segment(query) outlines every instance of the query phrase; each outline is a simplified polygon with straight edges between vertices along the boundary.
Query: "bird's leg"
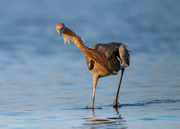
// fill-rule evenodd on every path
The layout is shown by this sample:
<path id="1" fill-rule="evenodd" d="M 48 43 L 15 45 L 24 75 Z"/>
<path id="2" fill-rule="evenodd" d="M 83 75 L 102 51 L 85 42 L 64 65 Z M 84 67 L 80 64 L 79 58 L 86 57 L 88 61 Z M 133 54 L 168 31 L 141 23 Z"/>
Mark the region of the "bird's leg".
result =
<path id="1" fill-rule="evenodd" d="M 95 95 L 97 83 L 99 77 L 95 75 L 93 75 L 93 97 L 92 104 L 91 108 L 94 109 L 94 107 Z"/>
<path id="2" fill-rule="evenodd" d="M 121 74 L 118 88 L 115 100 L 113 104 L 113 105 L 116 109 L 118 105 L 117 106 L 118 102 L 118 97 L 121 83 L 124 71 L 125 67 L 123 66 L 121 70 Z"/>

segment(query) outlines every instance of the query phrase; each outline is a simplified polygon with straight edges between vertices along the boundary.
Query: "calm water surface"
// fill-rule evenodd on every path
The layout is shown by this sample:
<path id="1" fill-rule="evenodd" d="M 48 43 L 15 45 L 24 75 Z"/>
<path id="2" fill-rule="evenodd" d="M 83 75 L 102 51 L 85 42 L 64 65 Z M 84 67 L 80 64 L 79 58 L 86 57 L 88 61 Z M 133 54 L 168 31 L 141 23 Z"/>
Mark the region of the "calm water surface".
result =
<path id="1" fill-rule="evenodd" d="M 180 128 L 180 47 L 180 24 L 179 9 L 180 2 L 177 0 L 150 0 L 144 1 L 140 0 L 120 1 L 84 1 L 78 0 L 75 2 L 71 0 L 62 1 L 56 0 L 51 2 L 46 0 L 42 1 L 30 0 L 32 1 L 12 1 L 2 0 L 0 6 L 0 100 L 0 128 L 14 129 L 35 128 L 39 129 L 62 128 L 89 128 L 93 129 L 106 128 L 131 129 L 157 128 L 170 129 L 176 129 Z M 131 65 L 125 71 L 120 94 L 118 109 L 114 109 L 112 105 L 115 97 L 120 75 L 106 77 L 99 80 L 97 88 L 95 105 L 96 109 L 93 110 L 85 108 L 91 106 L 92 94 L 92 76 L 86 65 L 85 56 L 74 44 L 68 45 L 63 45 L 63 39 L 59 37 L 55 29 L 55 24 L 62 22 L 86 40 L 86 45 L 90 46 L 98 42 L 107 43 L 114 41 L 118 42 L 122 42 L 127 45 L 131 52 Z"/>

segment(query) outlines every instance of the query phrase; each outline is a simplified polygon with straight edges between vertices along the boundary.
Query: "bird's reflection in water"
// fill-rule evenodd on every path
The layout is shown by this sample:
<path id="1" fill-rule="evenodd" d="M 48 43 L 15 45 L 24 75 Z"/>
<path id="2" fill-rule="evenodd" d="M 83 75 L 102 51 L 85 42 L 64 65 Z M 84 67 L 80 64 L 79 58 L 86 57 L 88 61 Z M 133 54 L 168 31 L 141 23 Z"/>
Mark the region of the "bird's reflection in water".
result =
<path id="1" fill-rule="evenodd" d="M 117 127 L 119 129 L 126 129 L 126 120 L 124 120 L 124 119 L 119 113 L 118 109 L 116 108 L 115 107 L 116 113 L 117 111 L 116 116 L 103 118 L 102 117 L 102 116 L 99 116 L 100 118 L 99 119 L 97 114 L 96 116 L 95 111 L 97 109 L 92 109 L 92 118 L 83 118 L 87 121 L 84 123 L 83 124 L 83 125 L 88 126 L 89 126 L 94 129 L 97 128 L 99 128 L 99 126 L 104 127 L 108 126 L 110 128 L 112 127 L 113 128 Z M 99 107 L 98 109 L 100 109 Z"/>

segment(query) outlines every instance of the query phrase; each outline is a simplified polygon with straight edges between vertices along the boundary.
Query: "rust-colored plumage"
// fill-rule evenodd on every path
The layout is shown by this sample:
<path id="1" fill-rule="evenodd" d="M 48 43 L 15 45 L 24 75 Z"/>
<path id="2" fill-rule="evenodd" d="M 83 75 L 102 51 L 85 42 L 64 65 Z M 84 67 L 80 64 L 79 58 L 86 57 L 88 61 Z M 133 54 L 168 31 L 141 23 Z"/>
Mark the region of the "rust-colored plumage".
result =
<path id="1" fill-rule="evenodd" d="M 114 107 L 118 107 L 117 106 L 118 95 L 122 78 L 124 70 L 124 67 L 121 66 L 121 63 L 124 63 L 125 67 L 129 66 L 130 58 L 129 50 L 128 50 L 124 44 L 120 43 L 115 43 L 115 42 L 107 44 L 96 44 L 92 46 L 89 48 L 84 45 L 84 40 L 73 32 L 73 31 L 68 28 L 62 23 L 58 23 L 56 26 L 56 29 L 58 33 L 64 37 L 64 42 L 68 42 L 69 44 L 69 38 L 73 41 L 82 52 L 86 55 L 86 59 L 89 70 L 92 70 L 93 78 L 93 86 L 94 84 L 93 95 L 92 108 L 94 108 L 95 92 L 97 84 L 98 78 L 110 75 L 114 75 L 117 74 L 120 69 L 122 69 L 121 76 L 119 84 L 118 90 L 114 104 L 113 102 Z"/>

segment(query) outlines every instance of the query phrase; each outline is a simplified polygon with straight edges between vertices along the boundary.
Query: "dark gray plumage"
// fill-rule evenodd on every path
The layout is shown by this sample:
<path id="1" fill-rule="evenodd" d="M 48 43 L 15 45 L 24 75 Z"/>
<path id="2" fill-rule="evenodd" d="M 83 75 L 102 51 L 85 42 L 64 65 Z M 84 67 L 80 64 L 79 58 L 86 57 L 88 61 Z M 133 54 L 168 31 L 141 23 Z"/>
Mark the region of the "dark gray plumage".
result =
<path id="1" fill-rule="evenodd" d="M 117 43 L 113 42 L 114 43 L 104 44 L 96 44 L 90 47 L 90 48 L 95 50 L 100 51 L 105 54 L 108 68 L 107 69 L 108 72 L 105 72 L 100 69 L 99 68 L 93 60 L 91 60 L 87 55 L 86 58 L 87 65 L 89 70 L 92 70 L 93 80 L 93 87 L 94 85 L 93 95 L 92 108 L 94 108 L 95 94 L 97 83 L 97 82 L 100 77 L 104 77 L 110 75 L 116 75 L 120 69 L 122 69 L 121 79 L 120 80 L 117 95 L 115 100 L 113 104 L 114 107 L 117 107 L 117 103 L 118 95 L 122 78 L 124 70 L 124 67 L 121 68 L 121 67 L 122 62 L 125 66 L 126 67 L 128 67 L 130 63 L 130 51 L 125 47 L 127 46 L 121 43 Z"/>

